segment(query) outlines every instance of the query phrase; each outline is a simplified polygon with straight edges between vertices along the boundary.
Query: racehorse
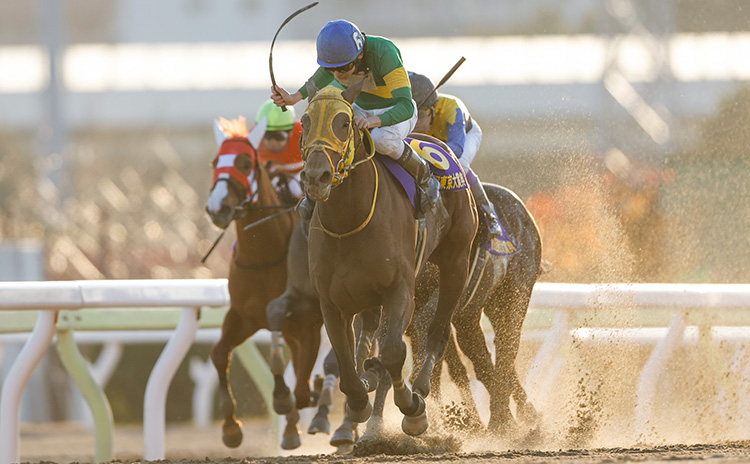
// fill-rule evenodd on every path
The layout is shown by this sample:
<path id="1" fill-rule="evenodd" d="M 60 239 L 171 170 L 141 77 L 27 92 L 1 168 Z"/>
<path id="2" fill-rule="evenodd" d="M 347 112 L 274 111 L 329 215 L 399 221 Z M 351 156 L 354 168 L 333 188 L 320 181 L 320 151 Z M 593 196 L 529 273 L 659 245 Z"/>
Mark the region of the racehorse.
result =
<path id="1" fill-rule="evenodd" d="M 469 281 L 463 299 L 452 320 L 455 331 L 455 339 L 452 334 L 445 357 L 451 378 L 458 387 L 470 416 L 470 425 L 476 426 L 480 424 L 471 392 L 468 375 L 459 357 L 456 343 L 473 364 L 476 377 L 487 389 L 490 399 L 490 415 L 488 430 L 505 434 L 511 431 L 515 424 L 510 408 L 510 396 L 514 397 L 518 417 L 524 424 L 534 424 L 538 419 L 538 414 L 527 400 L 527 395 L 518 378 L 515 362 L 519 348 L 522 329 L 534 285 L 541 271 L 541 238 L 534 219 L 520 199 L 509 189 L 493 184 L 484 184 L 484 188 L 497 213 L 505 234 L 489 243 L 487 229 L 481 223 L 472 252 L 472 266 Z M 494 331 L 495 361 L 493 365 L 481 325 L 482 312 L 489 320 Z M 419 324 L 416 320 L 409 332 L 415 345 L 419 345 Z M 428 294 L 437 290 L 434 280 L 421 291 Z M 433 377 L 433 389 L 439 389 L 439 365 Z M 430 318 L 431 310 L 421 310 L 422 318 Z M 376 404 L 383 404 L 382 400 L 376 397 Z M 378 390 L 378 396 L 386 394 Z"/>
<path id="2" fill-rule="evenodd" d="M 368 395 L 387 371 L 394 385 L 394 401 L 404 415 L 402 430 L 409 435 L 419 435 L 428 428 L 424 399 L 430 392 L 430 376 L 434 366 L 442 357 L 449 338 L 451 317 L 459 302 L 467 280 L 471 245 L 477 230 L 477 215 L 468 189 L 444 192 L 441 204 L 423 213 L 428 233 L 423 242 L 424 254 L 439 270 L 440 293 L 436 312 L 428 330 L 425 357 L 411 389 L 404 382 L 402 372 L 406 349 L 403 337 L 414 310 L 415 282 L 419 267 L 415 245 L 417 229 L 413 208 L 401 186 L 374 155 L 374 144 L 368 132 L 357 128 L 351 104 L 361 91 L 363 80 L 343 91 L 331 86 L 318 91 L 309 88 L 309 105 L 301 119 L 303 127 L 302 144 L 305 164 L 301 175 L 308 197 L 317 202 L 309 231 L 309 264 L 312 283 L 319 296 L 326 329 L 337 359 L 340 372 L 340 389 L 347 397 L 347 416 L 357 423 L 365 422 L 373 411 Z M 352 323 L 355 315 L 375 314 L 382 308 L 380 319 L 383 343 L 378 358 L 367 359 L 362 379 L 356 371 L 354 338 Z"/>
<path id="3" fill-rule="evenodd" d="M 462 424 L 477 429 L 483 428 L 470 388 L 470 380 L 459 354 L 458 345 L 472 362 L 478 377 L 491 395 L 489 430 L 507 432 L 514 422 L 509 412 L 509 387 L 516 404 L 517 416 L 523 424 L 534 424 L 539 418 L 518 379 L 514 363 L 520 342 L 521 328 L 528 306 L 531 291 L 540 271 L 541 241 L 535 221 L 521 201 L 512 191 L 497 185 L 485 184 L 485 188 L 498 213 L 507 236 L 503 238 L 510 243 L 502 253 L 487 251 L 487 231 L 481 224 L 472 251 L 471 285 L 466 287 L 463 304 L 453 317 L 456 336 L 452 334 L 444 357 L 451 378 L 459 389 L 468 416 Z M 318 297 L 311 285 L 307 258 L 308 248 L 302 229 L 298 226 L 294 232 L 289 247 L 287 288 L 282 296 L 269 303 L 267 312 L 270 327 L 279 326 L 284 318 L 293 316 L 300 308 L 319 307 Z M 433 318 L 437 282 L 423 279 L 417 290 L 415 313 L 412 323 L 407 330 L 416 360 L 421 359 L 418 345 L 426 325 L 423 321 Z M 307 433 L 330 433 L 328 418 L 333 391 L 339 372 L 335 357 L 329 354 L 324 365 L 326 377 L 318 403 L 318 410 Z M 368 423 L 365 439 L 380 434 L 386 394 L 391 383 L 380 382 L 374 404 L 373 416 Z M 338 447 L 338 453 L 348 453 L 357 438 L 354 425 L 347 417 L 331 438 L 331 445 Z M 370 351 L 374 327 L 358 329 L 357 370 L 361 372 L 362 362 Z M 487 349 L 480 321 L 482 310 L 488 316 L 495 333 L 495 365 Z M 278 343 L 272 351 L 272 364 L 283 370 L 283 349 Z M 437 363 L 432 376 L 432 395 L 439 394 L 441 363 Z M 300 438 L 285 434 L 282 444 Z M 275 378 L 283 383 L 283 378 L 279 375 Z"/>
<path id="4" fill-rule="evenodd" d="M 233 350 L 260 329 L 269 327 L 266 315 L 266 307 L 270 301 L 283 293 L 287 276 L 286 257 L 291 234 L 297 222 L 297 215 L 285 214 L 272 217 L 282 205 L 273 187 L 268 174 L 257 154 L 257 149 L 265 132 L 265 121 L 260 122 L 249 134 L 243 118 L 229 121 L 223 119 L 215 123 L 215 135 L 220 148 L 212 163 L 214 168 L 213 185 L 206 208 L 214 224 L 224 230 L 234 220 L 237 238 L 228 275 L 230 306 L 222 325 L 221 337 L 211 350 L 211 358 L 219 377 L 221 410 L 223 415 L 222 437 L 226 447 L 238 447 L 242 441 L 241 423 L 234 414 L 236 404 L 227 378 Z M 322 319 L 318 311 L 303 312 L 284 321 L 283 332 L 293 354 L 295 374 L 298 380 L 295 389 L 296 409 L 310 406 L 311 396 L 309 380 L 319 347 Z M 295 429 L 299 416 L 295 408 L 287 413 L 287 429 Z M 248 225 L 254 226 L 245 231 Z"/>

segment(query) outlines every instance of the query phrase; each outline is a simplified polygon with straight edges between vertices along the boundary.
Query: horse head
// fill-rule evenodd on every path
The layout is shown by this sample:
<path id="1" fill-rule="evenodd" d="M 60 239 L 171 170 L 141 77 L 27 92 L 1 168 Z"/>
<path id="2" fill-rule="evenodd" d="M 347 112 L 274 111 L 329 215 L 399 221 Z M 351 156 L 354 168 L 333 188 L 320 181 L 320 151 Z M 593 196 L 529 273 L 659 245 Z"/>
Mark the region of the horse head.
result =
<path id="1" fill-rule="evenodd" d="M 253 128 L 252 132 L 248 132 L 244 118 L 240 118 L 231 120 L 221 119 L 215 121 L 214 130 L 219 150 L 212 163 L 214 168 L 213 185 L 207 204 L 206 209 L 213 223 L 218 227 L 224 229 L 241 214 L 245 206 L 257 200 L 257 186 L 259 163 L 257 151 L 265 131 L 266 126 L 265 119 Z"/>
<path id="2" fill-rule="evenodd" d="M 308 81 L 309 104 L 301 119 L 303 128 L 302 141 L 302 156 L 305 164 L 301 174 L 301 179 L 310 198 L 316 201 L 326 201 L 330 195 L 331 189 L 341 183 L 353 166 L 354 156 L 362 138 L 362 134 L 356 124 L 352 104 L 361 90 L 362 81 L 343 91 L 333 86 L 328 86 L 318 91 Z"/>

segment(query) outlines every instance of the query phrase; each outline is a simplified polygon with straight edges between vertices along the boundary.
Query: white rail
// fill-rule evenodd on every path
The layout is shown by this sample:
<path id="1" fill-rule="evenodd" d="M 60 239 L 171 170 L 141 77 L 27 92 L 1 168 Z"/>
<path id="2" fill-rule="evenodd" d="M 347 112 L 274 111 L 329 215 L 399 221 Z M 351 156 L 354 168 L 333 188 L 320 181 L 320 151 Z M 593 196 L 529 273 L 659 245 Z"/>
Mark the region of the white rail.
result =
<path id="1" fill-rule="evenodd" d="M 149 460 L 164 459 L 164 420 L 166 393 L 175 370 L 184 357 L 186 350 L 195 340 L 200 308 L 226 306 L 229 301 L 226 279 L 199 280 L 95 281 L 53 282 L 0 282 L 0 310 L 41 310 L 34 330 L 4 381 L 0 406 L 0 464 L 19 463 L 19 404 L 29 376 L 58 331 L 75 329 L 77 323 L 85 326 L 85 321 L 59 321 L 59 311 L 99 308 L 143 308 L 183 307 L 182 315 L 161 358 L 150 375 L 144 410 L 144 459 Z M 583 334 L 596 330 L 597 322 L 587 315 L 587 329 L 579 329 L 578 317 L 587 310 L 598 309 L 598 318 L 605 318 L 617 310 L 648 310 L 649 314 L 634 321 L 652 327 L 667 327 L 643 370 L 638 386 L 637 421 L 647 421 L 653 401 L 655 382 L 669 355 L 681 340 L 689 319 L 707 311 L 729 311 L 741 323 L 725 325 L 750 325 L 750 313 L 738 310 L 750 308 L 750 285 L 740 284 L 715 285 L 711 284 L 566 284 L 538 283 L 535 288 L 525 329 L 529 330 L 537 326 L 550 328 L 525 380 L 526 385 L 536 385 L 534 395 L 542 395 L 554 380 L 554 366 L 559 364 L 559 349 L 576 329 Z M 133 316 L 123 328 L 123 320 L 113 320 L 109 326 L 99 321 L 97 327 L 84 327 L 89 330 L 139 330 L 137 318 Z M 623 336 L 639 338 L 645 336 L 636 329 L 618 331 Z M 106 450 L 97 450 L 97 459 L 108 456 Z M 601 325 L 605 327 L 618 327 L 605 321 Z"/>
<path id="2" fill-rule="evenodd" d="M 0 310 L 42 310 L 33 333 L 14 363 L 4 383 L 0 403 L 0 464 L 19 463 L 19 407 L 23 391 L 33 370 L 52 341 L 58 321 L 58 310 L 75 310 L 90 308 L 133 308 L 184 307 L 180 321 L 149 378 L 144 409 L 144 458 L 148 460 L 162 459 L 164 455 L 164 423 L 166 394 L 174 373 L 195 337 L 201 307 L 224 307 L 230 303 L 226 279 L 205 280 L 155 280 L 42 282 L 0 282 Z M 97 461 L 111 459 L 111 432 L 106 436 L 97 436 Z M 95 413 L 97 432 L 111 424 L 112 420 L 109 404 L 100 404 L 99 414 Z M 99 442 L 105 443 L 105 449 L 99 449 Z M 101 327 L 115 329 L 119 327 Z"/>

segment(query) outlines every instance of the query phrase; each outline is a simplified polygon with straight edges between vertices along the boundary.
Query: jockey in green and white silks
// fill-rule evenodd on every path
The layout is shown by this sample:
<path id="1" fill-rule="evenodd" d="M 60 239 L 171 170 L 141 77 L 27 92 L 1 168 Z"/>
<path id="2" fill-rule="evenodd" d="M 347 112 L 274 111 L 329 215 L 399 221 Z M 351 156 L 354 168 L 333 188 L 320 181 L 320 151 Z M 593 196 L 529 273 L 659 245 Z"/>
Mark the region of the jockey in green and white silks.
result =
<path id="1" fill-rule="evenodd" d="M 392 158 L 414 177 L 419 187 L 425 194 L 423 208 L 432 207 L 439 201 L 439 183 L 432 175 L 427 163 L 404 142 L 404 138 L 413 131 L 417 121 L 416 103 L 412 99 L 410 82 L 402 61 L 400 51 L 393 42 L 384 37 L 364 35 L 353 23 L 345 20 L 329 21 L 319 33 L 317 40 L 317 61 L 320 67 L 312 76 L 317 89 L 333 83 L 345 88 L 364 79 L 363 87 L 353 106 L 357 125 L 361 129 L 369 129 L 378 152 Z M 292 95 L 276 85 L 272 90 L 272 98 L 277 105 L 292 105 L 307 97 L 307 91 L 304 86 Z M 300 205 L 299 211 L 301 215 L 311 214 L 310 201 L 305 205 Z"/>

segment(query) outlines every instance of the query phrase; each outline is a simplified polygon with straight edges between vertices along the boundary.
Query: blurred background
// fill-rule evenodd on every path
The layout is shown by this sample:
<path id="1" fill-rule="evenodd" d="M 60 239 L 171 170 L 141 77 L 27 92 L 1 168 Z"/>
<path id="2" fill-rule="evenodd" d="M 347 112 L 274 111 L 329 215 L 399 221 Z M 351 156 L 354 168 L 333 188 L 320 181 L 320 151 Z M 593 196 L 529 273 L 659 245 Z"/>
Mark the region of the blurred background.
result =
<path id="1" fill-rule="evenodd" d="M 750 186 L 750 0 L 525 0 L 400 0 L 362 1 L 324 0 L 291 22 L 280 33 L 273 55 L 276 80 L 287 89 L 297 89 L 315 69 L 315 37 L 327 20 L 345 18 L 355 22 L 366 33 L 389 37 L 399 46 L 407 69 L 429 75 L 436 83 L 462 55 L 468 60 L 441 90 L 462 98 L 484 131 L 484 142 L 473 166 L 482 180 L 510 187 L 526 202 L 538 221 L 551 270 L 543 280 L 567 282 L 750 282 Z M 257 109 L 269 96 L 268 52 L 274 32 L 289 14 L 308 3 L 304 0 L 114 0 L 103 2 L 76 0 L 0 1 L 0 280 L 186 278 L 226 277 L 233 238 L 229 234 L 203 266 L 200 260 L 219 233 L 203 211 L 212 180 L 211 162 L 217 150 L 211 125 L 218 116 L 254 118 Z M 295 107 L 299 116 L 304 110 L 304 101 Z"/>

